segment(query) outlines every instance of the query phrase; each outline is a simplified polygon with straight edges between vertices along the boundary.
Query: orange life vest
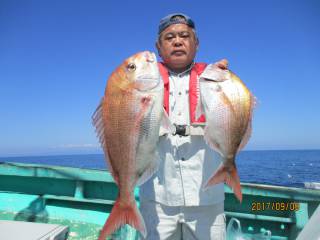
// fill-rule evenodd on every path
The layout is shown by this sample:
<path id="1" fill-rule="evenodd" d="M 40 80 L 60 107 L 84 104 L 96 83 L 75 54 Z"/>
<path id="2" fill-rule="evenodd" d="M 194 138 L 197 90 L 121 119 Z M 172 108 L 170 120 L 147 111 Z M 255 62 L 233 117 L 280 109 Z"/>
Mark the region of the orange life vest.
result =
<path id="1" fill-rule="evenodd" d="M 206 63 L 195 63 L 191 70 L 189 84 L 189 106 L 190 118 L 191 124 L 197 123 L 201 123 L 205 122 L 205 117 L 203 114 L 197 119 L 196 120 L 195 114 L 197 103 L 199 96 L 199 84 L 198 77 L 204 70 L 207 65 Z M 159 70 L 163 80 L 164 84 L 164 97 L 163 106 L 169 116 L 169 92 L 170 88 L 169 83 L 169 74 L 168 70 L 163 63 L 158 63 Z"/>

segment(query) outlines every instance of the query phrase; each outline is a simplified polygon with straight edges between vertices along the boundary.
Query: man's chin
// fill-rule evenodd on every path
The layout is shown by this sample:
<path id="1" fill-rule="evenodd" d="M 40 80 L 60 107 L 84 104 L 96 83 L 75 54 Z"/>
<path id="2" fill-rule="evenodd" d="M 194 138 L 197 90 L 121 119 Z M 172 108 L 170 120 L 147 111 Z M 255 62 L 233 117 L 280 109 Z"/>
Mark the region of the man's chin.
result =
<path id="1" fill-rule="evenodd" d="M 167 63 L 166 64 L 171 70 L 176 71 L 184 70 L 192 63 L 185 61 L 181 62 Z"/>
<path id="2" fill-rule="evenodd" d="M 182 66 L 190 64 L 189 63 L 189 62 L 186 56 L 184 55 L 180 56 L 171 56 L 170 60 L 171 64 L 176 65 L 182 65 Z"/>

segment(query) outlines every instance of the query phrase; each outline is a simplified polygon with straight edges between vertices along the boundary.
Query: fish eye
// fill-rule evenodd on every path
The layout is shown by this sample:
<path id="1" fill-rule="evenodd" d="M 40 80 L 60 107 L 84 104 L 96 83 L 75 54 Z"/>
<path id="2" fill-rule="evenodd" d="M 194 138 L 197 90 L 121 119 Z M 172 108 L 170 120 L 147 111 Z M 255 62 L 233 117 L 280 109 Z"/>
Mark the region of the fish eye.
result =
<path id="1" fill-rule="evenodd" d="M 127 69 L 131 72 L 136 70 L 136 65 L 134 63 L 130 63 L 127 65 Z"/>

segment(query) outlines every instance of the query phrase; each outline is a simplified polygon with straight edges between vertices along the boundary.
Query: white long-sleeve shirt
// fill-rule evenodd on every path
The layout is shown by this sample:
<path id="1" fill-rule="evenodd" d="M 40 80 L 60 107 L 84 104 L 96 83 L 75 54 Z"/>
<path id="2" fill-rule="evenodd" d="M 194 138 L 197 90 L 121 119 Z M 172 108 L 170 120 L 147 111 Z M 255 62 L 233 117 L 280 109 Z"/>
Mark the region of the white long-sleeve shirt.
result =
<path id="1" fill-rule="evenodd" d="M 210 205 L 222 202 L 224 201 L 224 186 L 222 183 L 210 187 L 204 192 L 202 188 L 221 163 L 220 156 L 207 145 L 202 136 L 182 136 L 169 134 L 160 137 L 157 149 L 159 154 L 160 160 L 159 170 L 145 183 L 140 188 L 140 198 L 144 200 L 152 200 L 170 206 L 187 206 Z M 180 125 L 190 125 L 189 102 L 189 90 L 190 68 L 183 73 L 177 74 L 170 71 L 169 76 L 170 93 L 169 96 L 169 117 L 172 123 Z"/>

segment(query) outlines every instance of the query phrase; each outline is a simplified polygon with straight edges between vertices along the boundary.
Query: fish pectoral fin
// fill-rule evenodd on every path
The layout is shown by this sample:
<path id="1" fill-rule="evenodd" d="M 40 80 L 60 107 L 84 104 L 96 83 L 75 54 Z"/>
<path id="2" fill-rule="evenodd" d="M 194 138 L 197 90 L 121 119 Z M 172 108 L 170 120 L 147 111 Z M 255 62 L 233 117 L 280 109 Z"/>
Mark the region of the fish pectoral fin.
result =
<path id="1" fill-rule="evenodd" d="M 141 98 L 140 107 L 140 108 L 135 120 L 135 129 L 138 131 L 140 128 L 142 120 L 144 119 L 146 115 L 149 111 L 150 110 L 150 106 L 152 106 L 152 102 L 153 102 L 152 96 L 145 96 Z"/>
<path id="2" fill-rule="evenodd" d="M 120 203 L 120 198 L 117 198 L 117 199 L 108 218 L 101 231 L 99 236 L 99 240 L 105 240 L 107 236 L 109 236 L 113 233 L 119 228 L 123 225 L 128 224 L 135 228 L 136 229 L 141 233 L 144 238 L 146 238 L 146 227 L 142 216 L 135 202 L 136 201 L 131 201 L 126 204 Z"/>
<path id="3" fill-rule="evenodd" d="M 175 127 L 170 120 L 168 115 L 164 108 L 163 107 L 163 112 L 161 121 L 160 126 L 159 132 L 159 136 L 161 136 L 165 134 L 174 134 L 176 130 Z"/>
<path id="4" fill-rule="evenodd" d="M 206 184 L 204 188 L 205 191 L 209 186 L 224 182 L 229 186 L 231 187 L 234 193 L 239 201 L 242 202 L 242 193 L 239 176 L 238 175 L 236 167 L 234 167 L 228 168 L 223 165 L 221 165 L 218 169 L 214 174 L 214 175 L 210 177 Z"/>

